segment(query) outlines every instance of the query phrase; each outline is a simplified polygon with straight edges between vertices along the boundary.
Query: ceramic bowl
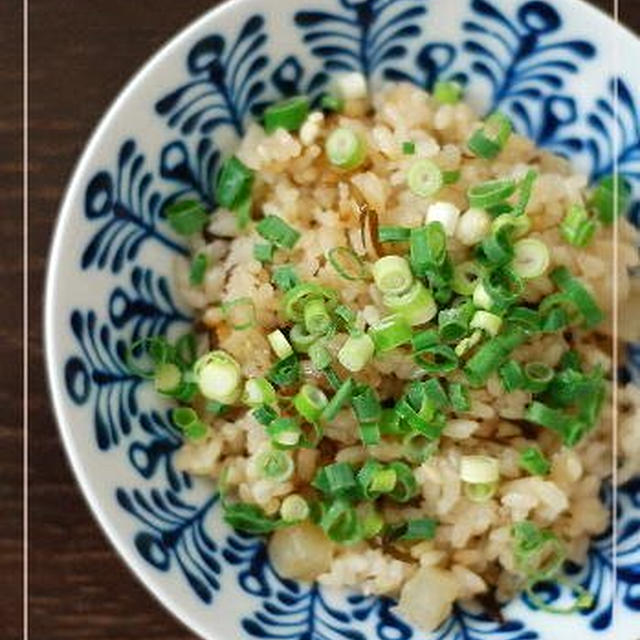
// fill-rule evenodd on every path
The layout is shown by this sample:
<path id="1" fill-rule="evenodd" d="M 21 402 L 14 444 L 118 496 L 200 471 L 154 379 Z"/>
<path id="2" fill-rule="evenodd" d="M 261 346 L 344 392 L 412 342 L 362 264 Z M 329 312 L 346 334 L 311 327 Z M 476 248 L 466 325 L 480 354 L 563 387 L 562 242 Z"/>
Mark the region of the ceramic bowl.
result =
<path id="1" fill-rule="evenodd" d="M 129 566 L 162 603 L 198 635 L 213 640 L 264 638 L 295 640 L 402 640 L 427 638 L 395 614 L 392 601 L 323 589 L 282 579 L 270 566 L 262 540 L 233 533 L 222 521 L 218 499 L 210 484 L 177 471 L 173 460 L 181 441 L 167 419 L 168 407 L 124 365 L 125 346 L 138 337 L 187 330 L 191 318 L 173 290 L 170 262 L 187 251 L 163 219 L 164 204 L 187 195 L 213 206 L 212 177 L 223 155 L 233 150 L 249 119 L 270 101 L 292 93 L 321 94 L 332 71 L 361 70 L 375 86 L 386 80 L 408 80 L 429 89 L 437 78 L 455 78 L 466 84 L 467 97 L 483 114 L 498 107 L 511 115 L 517 129 L 544 147 L 567 156 L 594 179 L 618 167 L 631 178 L 636 196 L 640 193 L 640 43 L 635 36 L 580 0 L 295 0 L 236 0 L 210 12 L 179 34 L 145 65 L 119 96 L 98 127 L 77 166 L 62 205 L 51 253 L 46 298 L 46 345 L 51 391 L 64 444 L 82 489 L 100 524 Z M 612 611 L 617 615 L 616 640 L 637 640 L 640 605 L 640 482 L 632 482 L 619 492 L 615 553 L 611 531 L 594 541 L 585 566 L 572 568 L 578 581 L 597 596 L 592 609 L 566 616 L 539 613 L 522 597 L 505 608 L 505 623 L 492 621 L 471 607 L 460 606 L 429 640 L 556 640 L 574 635 L 582 640 L 614 637 Z M 623 376 L 638 376 L 640 345 L 629 348 L 630 362 Z M 552 603 L 569 601 L 568 592 L 552 587 L 544 595 Z M 638 223 L 640 202 L 636 201 L 629 215 Z M 612 581 L 616 564 L 618 584 L 614 594 Z"/>

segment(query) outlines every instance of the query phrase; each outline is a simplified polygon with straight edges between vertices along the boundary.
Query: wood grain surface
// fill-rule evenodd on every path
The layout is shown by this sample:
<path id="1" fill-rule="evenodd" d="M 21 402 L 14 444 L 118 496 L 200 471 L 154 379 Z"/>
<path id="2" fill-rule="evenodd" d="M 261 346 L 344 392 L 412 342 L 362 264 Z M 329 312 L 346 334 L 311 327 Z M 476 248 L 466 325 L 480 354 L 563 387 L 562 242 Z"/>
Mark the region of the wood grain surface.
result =
<path id="1" fill-rule="evenodd" d="M 210 0 L 30 0 L 30 28 L 30 232 L 30 411 L 30 636 L 32 640 L 125 640 L 129 639 L 182 640 L 194 638 L 160 606 L 136 580 L 108 544 L 90 514 L 66 463 L 50 408 L 44 376 L 41 339 L 42 286 L 48 248 L 59 202 L 72 167 L 97 121 L 130 76 L 171 36 L 215 3 Z M 0 287 L 0 303 L 4 316 L 0 339 L 0 399 L 3 409 L 0 425 L 0 450 L 2 458 L 0 549 L 0 639 L 19 639 L 19 593 L 6 597 L 10 589 L 18 590 L 20 566 L 20 483 L 19 378 L 20 335 L 19 254 L 19 210 L 20 204 L 18 102 L 15 109 L 1 100 L 0 105 L 0 177 L 2 181 L 0 271 L 4 286 Z M 0 80 L 3 96 L 19 92 L 19 71 L 0 54 Z M 0 35 L 3 44 L 12 24 L 19 24 L 19 2 L 0 0 Z M 622 19 L 640 32 L 640 0 L 621 0 Z M 595 2 L 606 9 L 610 1 Z"/>

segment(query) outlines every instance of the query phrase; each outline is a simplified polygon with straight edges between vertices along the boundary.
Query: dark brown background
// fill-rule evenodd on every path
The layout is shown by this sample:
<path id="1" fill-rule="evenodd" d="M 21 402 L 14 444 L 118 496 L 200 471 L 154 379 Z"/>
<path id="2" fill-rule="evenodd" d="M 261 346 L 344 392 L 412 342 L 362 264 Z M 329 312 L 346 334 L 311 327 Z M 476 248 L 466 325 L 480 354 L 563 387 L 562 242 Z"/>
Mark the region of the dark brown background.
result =
<path id="1" fill-rule="evenodd" d="M 30 412 L 30 637 L 34 640 L 122 640 L 133 638 L 164 640 L 186 640 L 193 637 L 151 598 L 109 547 L 90 515 L 71 474 L 61 449 L 44 382 L 40 324 L 42 283 L 51 231 L 61 195 L 73 165 L 96 122 L 131 74 L 174 33 L 216 3 L 211 0 L 30 0 L 30 8 L 30 257 L 31 313 Z M 19 167 L 19 68 L 6 59 L 0 50 L 0 109 L 0 178 L 8 184 L 2 186 L 0 274 L 7 283 L 0 287 L 0 307 L 12 326 L 0 332 L 0 416 L 0 451 L 4 480 L 0 481 L 0 590 L 0 637 L 4 640 L 19 639 L 20 527 L 19 494 L 7 488 L 19 486 L 20 478 L 19 390 L 20 323 L 19 266 L 19 222 L 20 200 Z M 0 35 L 3 45 L 19 46 L 19 1 L 0 0 Z M 622 20 L 640 32 L 640 0 L 621 0 Z M 3 98 L 16 95 L 15 109 Z M 596 0 L 599 6 L 610 6 L 609 0 Z"/>

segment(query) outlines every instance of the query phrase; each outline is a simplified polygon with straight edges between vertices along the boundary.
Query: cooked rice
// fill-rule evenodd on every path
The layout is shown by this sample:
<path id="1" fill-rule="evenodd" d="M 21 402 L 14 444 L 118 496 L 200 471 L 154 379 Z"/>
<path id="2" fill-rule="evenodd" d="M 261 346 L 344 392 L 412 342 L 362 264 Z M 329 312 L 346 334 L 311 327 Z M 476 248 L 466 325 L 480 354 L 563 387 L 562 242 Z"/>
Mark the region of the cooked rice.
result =
<path id="1" fill-rule="evenodd" d="M 611 375 L 611 271 L 614 237 L 603 229 L 589 247 L 580 250 L 564 242 L 557 228 L 570 204 L 584 201 L 586 177 L 574 174 L 567 161 L 539 149 L 528 139 L 512 134 L 503 152 L 492 162 L 465 153 L 465 142 L 479 121 L 467 104 L 440 105 L 417 87 L 401 84 L 388 87 L 374 96 L 371 115 L 360 102 L 346 106 L 348 115 L 325 116 L 312 112 L 298 135 L 280 129 L 270 136 L 256 123 L 249 128 L 236 155 L 256 173 L 256 210 L 277 214 L 303 234 L 292 252 L 278 252 L 274 262 L 294 264 L 301 279 L 338 289 L 344 302 L 362 310 L 361 322 L 372 323 L 386 313 L 373 284 L 341 279 L 323 256 L 333 246 L 352 245 L 357 252 L 372 251 L 360 238 L 358 197 L 378 213 L 380 224 L 419 226 L 434 199 L 417 197 L 406 186 L 405 174 L 416 158 L 432 158 L 445 170 L 461 170 L 461 180 L 439 191 L 436 200 L 451 202 L 464 212 L 468 207 L 466 189 L 476 182 L 499 177 L 522 177 L 529 167 L 539 172 L 527 210 L 533 224 L 529 236 L 542 239 L 550 248 L 551 266 L 565 265 L 588 285 L 608 317 L 597 332 L 573 331 L 572 343 L 589 367 L 601 363 Z M 296 544 L 283 544 L 280 534 L 274 535 L 275 563 L 283 574 L 400 598 L 400 612 L 426 629 L 436 627 L 449 612 L 453 602 L 495 589 L 504 601 L 522 587 L 509 541 L 511 524 L 528 519 L 555 532 L 566 544 L 572 561 L 584 561 L 589 538 L 606 530 L 610 515 L 598 496 L 602 482 L 611 474 L 612 409 L 609 397 L 599 427 L 572 450 L 564 449 L 556 435 L 544 429 L 525 430 L 520 421 L 532 394 L 519 390 L 507 395 L 494 375 L 483 389 L 471 390 L 471 410 L 448 420 L 437 452 L 414 470 L 422 498 L 408 506 L 395 504 L 384 507 L 388 521 L 431 516 L 440 521 L 434 541 L 381 544 L 373 540 L 349 547 L 336 545 L 302 525 L 294 530 Z M 219 238 L 201 247 L 212 259 L 203 286 L 189 286 L 186 261 L 177 264 L 177 277 L 184 300 L 198 311 L 211 336 L 211 344 L 234 356 L 247 377 L 264 375 L 274 360 L 264 336 L 279 325 L 280 294 L 271 282 L 268 270 L 251 255 L 258 234 L 252 229 L 239 233 L 232 212 L 218 210 L 207 230 Z M 318 451 L 300 450 L 295 454 L 296 470 L 292 479 L 280 483 L 260 478 L 252 464 L 268 442 L 264 430 L 247 411 L 236 419 L 210 418 L 210 430 L 202 442 L 185 444 L 177 460 L 182 469 L 217 479 L 225 469 L 226 490 L 274 515 L 285 496 L 307 486 L 319 464 Z M 390 438 L 367 450 L 359 444 L 358 428 L 352 413 L 344 409 L 326 429 L 324 437 L 335 441 L 335 460 L 358 463 L 370 456 L 387 462 L 401 456 L 401 446 Z M 640 470 L 640 390 L 627 385 L 618 393 L 620 477 L 624 481 Z M 355 379 L 373 385 L 382 397 L 397 396 L 404 383 L 422 372 L 407 353 L 398 350 L 372 360 Z M 469 501 L 464 495 L 458 469 L 461 455 L 486 454 L 499 459 L 501 480 L 496 496 L 480 504 Z M 336 125 L 350 126 L 366 138 L 369 159 L 365 169 L 350 173 L 338 173 L 326 160 L 322 142 Z M 617 279 L 621 310 L 632 293 L 629 268 L 638 264 L 635 233 L 627 222 L 621 220 Z M 556 365 L 570 345 L 562 335 L 545 335 L 517 349 L 514 359 Z M 220 311 L 220 303 L 248 295 L 256 304 L 258 327 L 234 332 Z M 545 478 L 526 475 L 518 465 L 518 451 L 536 443 L 552 463 L 551 473 Z M 541 276 L 528 283 L 525 299 L 533 304 L 554 290 L 549 277 Z M 450 254 L 459 261 L 471 251 L 454 237 L 448 239 Z M 416 155 L 403 155 L 402 142 L 414 140 Z M 320 559 L 309 564 L 305 535 Z M 347 336 L 337 335 L 329 346 L 334 355 Z"/>

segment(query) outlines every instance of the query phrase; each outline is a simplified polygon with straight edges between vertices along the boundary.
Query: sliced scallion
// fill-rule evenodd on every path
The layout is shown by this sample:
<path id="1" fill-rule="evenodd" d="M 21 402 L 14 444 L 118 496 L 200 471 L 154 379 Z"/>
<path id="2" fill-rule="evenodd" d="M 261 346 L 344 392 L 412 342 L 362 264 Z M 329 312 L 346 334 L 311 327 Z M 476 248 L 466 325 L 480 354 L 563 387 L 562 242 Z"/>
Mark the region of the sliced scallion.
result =
<path id="1" fill-rule="evenodd" d="M 443 184 L 442 172 L 434 162 L 423 158 L 413 163 L 408 172 L 407 177 L 407 183 L 411 192 L 418 196 L 426 198 L 435 195 L 441 188 Z"/>
<path id="2" fill-rule="evenodd" d="M 319 388 L 310 384 L 304 384 L 293 399 L 293 404 L 298 413 L 306 420 L 310 422 L 316 422 L 320 417 L 322 412 L 329 402 L 324 392 Z"/>
<path id="3" fill-rule="evenodd" d="M 241 331 L 253 327 L 257 323 L 255 306 L 250 297 L 242 297 L 223 303 L 221 307 L 226 319 L 233 329 Z"/>
<path id="4" fill-rule="evenodd" d="M 331 132 L 328 137 L 325 144 L 325 150 L 330 163 L 339 168 L 346 170 L 353 170 L 362 164 L 365 160 L 367 151 L 365 143 L 360 134 L 350 128 L 342 127 Z"/>
<path id="5" fill-rule="evenodd" d="M 512 267 L 516 274 L 523 278 L 528 279 L 534 278 L 543 275 L 547 269 L 550 263 L 550 257 L 548 248 L 546 244 L 538 239 L 530 238 L 525 238 L 515 243 L 514 248 L 514 255 Z"/>
<path id="6" fill-rule="evenodd" d="M 357 372 L 363 369 L 374 355 L 375 347 L 373 339 L 368 334 L 363 334 L 356 336 L 350 336 L 346 341 L 339 351 L 337 355 L 339 362 L 348 370 L 352 372 Z"/>
<path id="7" fill-rule="evenodd" d="M 327 252 L 327 259 L 339 275 L 343 278 L 351 281 L 362 280 L 366 280 L 368 275 L 365 267 L 362 261 L 351 248 L 342 246 L 343 247 L 334 247 Z"/>
<path id="8" fill-rule="evenodd" d="M 193 200 L 185 200 L 173 204 L 167 208 L 166 212 L 167 220 L 174 231 L 180 235 L 189 236 L 200 232 L 209 220 L 209 216 L 201 203 Z"/>
<path id="9" fill-rule="evenodd" d="M 256 229 L 259 234 L 266 240 L 277 246 L 289 249 L 293 248 L 300 238 L 300 232 L 293 228 L 281 218 L 275 215 L 267 215 L 257 224 Z"/>
<path id="10" fill-rule="evenodd" d="M 227 404 L 233 404 L 238 398 L 242 390 L 241 382 L 242 378 L 241 368 L 237 361 L 225 351 L 218 350 L 209 352 L 200 358 L 194 365 L 194 373 L 200 391 L 205 398 Z"/>
<path id="11" fill-rule="evenodd" d="M 397 295 L 391 294 L 387 294 L 383 296 L 383 302 L 395 315 L 403 317 L 408 322 L 410 326 L 417 326 L 428 322 L 437 314 L 437 306 L 430 291 L 421 282 L 416 280 L 406 293 Z"/>
<path id="12" fill-rule="evenodd" d="M 491 159 L 497 156 L 503 149 L 512 131 L 512 125 L 510 121 L 503 113 L 496 111 L 487 118 L 483 127 L 475 131 L 467 142 L 467 146 L 476 156 L 487 159 Z"/>
<path id="13" fill-rule="evenodd" d="M 301 127 L 308 115 L 310 106 L 309 98 L 305 96 L 294 96 L 269 106 L 265 109 L 263 119 L 265 131 L 268 135 L 280 128 L 290 131 L 296 131 Z"/>
<path id="14" fill-rule="evenodd" d="M 382 319 L 379 323 L 371 327 L 368 332 L 374 343 L 377 352 L 384 352 L 389 351 L 410 342 L 412 337 L 412 332 L 411 327 L 404 317 L 392 315 Z"/>

